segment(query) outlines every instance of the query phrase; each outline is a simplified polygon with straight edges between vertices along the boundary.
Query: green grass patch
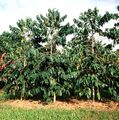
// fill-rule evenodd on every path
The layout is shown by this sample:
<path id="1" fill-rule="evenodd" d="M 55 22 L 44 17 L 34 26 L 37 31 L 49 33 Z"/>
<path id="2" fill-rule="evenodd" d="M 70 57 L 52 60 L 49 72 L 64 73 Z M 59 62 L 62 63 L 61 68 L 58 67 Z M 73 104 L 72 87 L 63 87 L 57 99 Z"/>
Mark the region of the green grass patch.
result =
<path id="1" fill-rule="evenodd" d="M 55 109 L 24 109 L 12 107 L 0 105 L 0 120 L 119 120 L 119 111 L 97 111 L 89 109 L 81 109 L 71 110 Z"/>

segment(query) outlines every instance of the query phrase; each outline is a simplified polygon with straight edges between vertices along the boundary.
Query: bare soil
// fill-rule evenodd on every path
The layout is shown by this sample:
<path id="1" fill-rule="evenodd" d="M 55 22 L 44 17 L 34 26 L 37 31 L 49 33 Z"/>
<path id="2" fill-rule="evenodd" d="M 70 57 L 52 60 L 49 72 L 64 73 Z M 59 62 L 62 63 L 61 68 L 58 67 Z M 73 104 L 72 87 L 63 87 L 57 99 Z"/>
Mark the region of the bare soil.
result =
<path id="1" fill-rule="evenodd" d="M 41 108 L 45 109 L 52 108 L 59 108 L 68 110 L 73 109 L 81 108 L 85 108 L 97 110 L 102 110 L 106 111 L 111 110 L 119 110 L 119 102 L 109 101 L 111 102 L 95 102 L 93 103 L 92 101 L 88 100 L 88 101 L 73 99 L 72 99 L 68 102 L 60 101 L 56 101 L 56 103 L 50 103 L 47 105 L 45 105 L 41 102 L 40 101 L 26 100 L 20 101 L 22 100 L 14 100 L 0 101 L 0 105 L 6 105 L 14 107 L 25 108 L 30 109 Z"/>
<path id="2" fill-rule="evenodd" d="M 28 100 L 12 100 L 0 101 L 0 105 L 5 105 L 14 107 L 23 108 L 31 109 L 40 108 L 46 109 L 51 108 L 58 108 L 70 110 L 70 109 L 85 108 L 91 109 L 102 110 L 107 110 L 105 111 L 114 110 L 119 110 L 119 102 L 110 101 L 106 102 L 94 102 L 94 103 L 90 100 L 82 100 L 72 99 L 67 102 L 65 101 L 56 101 L 55 103 L 51 103 L 47 104 L 47 105 L 40 101 Z M 4 91 L 0 90 L 0 96 L 4 93 L 2 92 Z"/>

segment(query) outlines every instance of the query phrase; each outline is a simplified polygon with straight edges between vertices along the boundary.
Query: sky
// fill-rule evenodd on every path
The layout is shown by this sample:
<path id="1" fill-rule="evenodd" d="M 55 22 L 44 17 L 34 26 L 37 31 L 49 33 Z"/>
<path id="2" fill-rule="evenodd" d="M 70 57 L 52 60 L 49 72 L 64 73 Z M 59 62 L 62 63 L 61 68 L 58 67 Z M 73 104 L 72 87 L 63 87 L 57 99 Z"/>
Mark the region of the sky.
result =
<path id="1" fill-rule="evenodd" d="M 100 11 L 101 14 L 104 14 L 106 10 L 107 11 L 114 12 L 116 11 L 116 6 L 119 5 L 119 0 L 0 0 L 0 33 L 4 32 L 2 31 L 6 31 L 9 29 L 9 25 L 13 25 L 14 26 L 18 20 L 23 18 L 24 20 L 26 17 L 30 17 L 34 19 L 35 19 L 36 15 L 41 14 L 45 15 L 47 12 L 48 8 L 55 8 L 59 10 L 62 15 L 67 14 L 68 16 L 68 21 L 72 21 L 73 19 L 78 17 L 80 13 L 88 9 L 88 8 L 92 8 L 97 7 Z"/>
<path id="2" fill-rule="evenodd" d="M 90 8 L 92 9 L 95 7 L 99 8 L 100 14 L 104 14 L 107 10 L 108 11 L 113 13 L 118 11 L 117 10 L 116 8 L 119 4 L 119 0 L 0 0 L 0 34 L 4 31 L 9 31 L 9 25 L 15 26 L 17 21 L 20 19 L 24 19 L 28 17 L 35 19 L 36 15 L 42 14 L 44 15 L 46 14 L 48 9 L 51 8 L 51 9 L 54 8 L 58 9 L 61 14 L 62 15 L 63 15 L 67 14 L 68 16 L 67 21 L 72 22 L 73 20 L 73 18 L 78 18 L 78 17 L 80 13 L 85 11 Z M 112 27 L 113 25 L 113 21 L 112 23 L 105 25 L 105 27 Z M 105 43 L 109 42 L 109 40 L 102 38 L 104 42 Z"/>

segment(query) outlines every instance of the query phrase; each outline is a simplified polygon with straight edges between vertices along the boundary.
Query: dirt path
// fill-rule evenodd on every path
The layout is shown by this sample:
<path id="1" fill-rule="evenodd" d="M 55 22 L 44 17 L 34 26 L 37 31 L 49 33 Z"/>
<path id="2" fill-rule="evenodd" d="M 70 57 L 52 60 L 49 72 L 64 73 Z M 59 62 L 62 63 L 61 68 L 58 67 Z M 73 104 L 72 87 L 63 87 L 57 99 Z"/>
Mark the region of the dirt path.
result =
<path id="1" fill-rule="evenodd" d="M 100 110 L 119 110 L 119 102 L 112 102 L 114 101 L 109 102 L 101 103 L 103 102 L 98 102 L 92 103 L 92 101 L 82 101 L 84 100 L 80 101 L 76 100 L 77 99 L 73 99 L 69 102 L 66 102 L 58 101 L 55 103 L 49 103 L 48 105 L 44 105 L 44 104 L 38 101 L 26 100 L 21 101 L 19 100 L 12 100 L 4 101 L 0 101 L 0 105 L 6 105 L 15 107 L 26 108 L 30 109 L 41 108 L 45 109 L 50 108 L 58 108 L 70 110 L 69 109 L 85 108 Z"/>

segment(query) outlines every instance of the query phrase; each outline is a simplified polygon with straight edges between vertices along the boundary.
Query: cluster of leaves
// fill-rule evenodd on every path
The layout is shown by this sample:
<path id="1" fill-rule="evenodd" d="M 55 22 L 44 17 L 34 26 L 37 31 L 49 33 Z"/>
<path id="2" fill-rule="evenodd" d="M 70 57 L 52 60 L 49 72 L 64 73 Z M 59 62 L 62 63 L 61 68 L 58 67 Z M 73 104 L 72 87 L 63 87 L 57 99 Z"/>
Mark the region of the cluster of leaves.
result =
<path id="1" fill-rule="evenodd" d="M 2 71 L 1 78 L 3 84 L 4 81 L 4 91 L 12 98 L 26 99 L 30 97 L 35 98 L 43 99 L 47 101 L 54 100 L 55 103 L 57 97 L 62 98 L 69 98 L 73 96 L 81 98 L 93 99 L 93 100 L 97 99 L 100 100 L 106 98 L 118 100 L 119 98 L 119 60 L 118 61 L 119 55 L 118 51 L 112 51 L 109 45 L 105 47 L 99 42 L 95 38 L 95 33 L 110 38 L 115 41 L 118 41 L 118 36 L 119 32 L 117 27 L 110 29 L 104 31 L 101 29 L 104 24 L 112 19 L 118 19 L 118 14 L 112 14 L 108 12 L 103 16 L 100 15 L 98 10 L 95 7 L 94 10 L 89 9 L 87 12 L 81 13 L 78 19 L 74 19 L 74 24 L 65 23 L 66 15 L 61 16 L 58 10 L 54 9 L 53 10 L 49 9 L 46 16 L 38 15 L 35 20 L 28 18 L 25 20 L 20 19 L 17 23 L 17 27 L 10 26 L 10 32 L 4 32 L 0 35 L 0 39 L 1 51 L 6 52 L 7 56 L 6 61 L 10 60 L 13 61 L 7 68 Z M 74 35 L 71 41 L 67 43 L 67 35 Z M 117 34 L 113 34 L 114 29 Z M 62 46 L 62 49 L 57 49 Z M 115 44 L 118 42 L 114 42 L 114 46 Z M 118 25 L 117 23 L 114 25 Z"/>

